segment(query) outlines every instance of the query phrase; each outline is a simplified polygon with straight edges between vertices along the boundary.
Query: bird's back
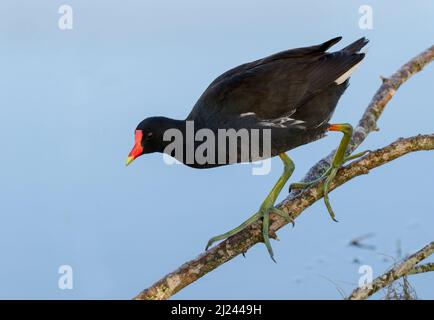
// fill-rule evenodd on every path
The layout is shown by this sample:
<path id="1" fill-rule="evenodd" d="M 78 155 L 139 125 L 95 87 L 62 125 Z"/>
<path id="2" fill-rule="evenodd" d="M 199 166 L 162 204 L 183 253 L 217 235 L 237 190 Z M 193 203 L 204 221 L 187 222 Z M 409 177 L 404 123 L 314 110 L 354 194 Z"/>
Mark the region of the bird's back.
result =
<path id="1" fill-rule="evenodd" d="M 340 51 L 329 53 L 325 51 L 342 38 L 338 37 L 318 45 L 288 50 L 248 63 L 241 65 L 222 74 L 213 81 L 199 99 L 187 119 L 196 121 L 202 126 L 229 126 L 231 121 L 244 115 L 254 115 L 260 121 L 270 121 L 282 119 L 291 119 L 304 121 L 308 127 L 315 127 L 322 123 L 327 122 L 333 112 L 339 98 L 347 86 L 347 73 L 363 59 L 364 54 L 358 52 L 367 42 L 366 38 L 361 38 Z"/>

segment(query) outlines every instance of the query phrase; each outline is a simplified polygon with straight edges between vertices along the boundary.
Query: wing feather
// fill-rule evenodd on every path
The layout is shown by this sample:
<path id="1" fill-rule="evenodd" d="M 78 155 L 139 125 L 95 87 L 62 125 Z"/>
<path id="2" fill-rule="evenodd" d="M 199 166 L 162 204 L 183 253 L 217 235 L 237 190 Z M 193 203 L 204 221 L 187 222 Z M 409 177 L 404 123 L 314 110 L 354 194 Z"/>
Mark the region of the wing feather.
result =
<path id="1" fill-rule="evenodd" d="M 358 45 L 350 45 L 340 51 L 330 53 L 324 52 L 330 47 L 341 39 L 335 38 L 316 46 L 287 50 L 250 63 L 243 64 L 224 73 L 213 81 L 201 96 L 187 119 L 198 119 L 204 123 L 213 118 L 214 122 L 226 119 L 228 114 L 238 115 L 254 113 L 256 117 L 272 123 L 279 124 L 280 119 L 291 119 L 288 124 L 292 121 L 304 120 L 290 117 L 299 114 L 304 114 L 297 108 L 303 108 L 306 102 L 325 90 L 330 90 L 331 85 L 337 85 L 335 81 L 363 59 L 364 55 L 353 51 L 361 46 L 361 39 L 355 42 Z"/>

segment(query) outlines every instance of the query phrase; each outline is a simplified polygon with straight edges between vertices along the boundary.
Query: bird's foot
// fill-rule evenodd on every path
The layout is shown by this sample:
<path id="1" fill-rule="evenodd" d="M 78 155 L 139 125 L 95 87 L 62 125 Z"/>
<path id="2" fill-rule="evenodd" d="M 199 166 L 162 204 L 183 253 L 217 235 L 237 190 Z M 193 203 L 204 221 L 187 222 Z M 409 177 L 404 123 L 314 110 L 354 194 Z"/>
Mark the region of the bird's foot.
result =
<path id="1" fill-rule="evenodd" d="M 332 219 L 337 222 L 335 215 L 330 203 L 328 195 L 330 182 L 332 181 L 335 176 L 337 172 L 346 162 L 362 157 L 371 151 L 366 149 L 365 151 L 351 155 L 345 156 L 341 162 L 338 161 L 331 165 L 329 167 L 320 177 L 314 180 L 307 182 L 299 182 L 290 184 L 289 189 L 289 193 L 292 190 L 305 189 L 309 188 L 318 183 L 326 179 L 323 186 L 324 200 L 329 214 Z"/>
<path id="2" fill-rule="evenodd" d="M 282 217 L 294 225 L 294 221 L 289 215 L 289 214 L 282 210 L 274 207 L 274 204 L 279 194 L 293 172 L 295 167 L 292 161 L 284 152 L 278 155 L 284 164 L 284 171 L 270 192 L 262 203 L 258 212 L 257 212 L 237 227 L 223 234 L 214 237 L 209 240 L 205 249 L 206 250 L 214 243 L 217 241 L 223 240 L 231 236 L 236 234 L 258 220 L 262 218 L 262 229 L 263 241 L 265 244 L 272 260 L 275 262 L 273 251 L 270 242 L 270 233 L 269 229 L 270 217 L 270 213 L 274 213 Z M 273 232 L 273 237 L 275 237 Z"/>
<path id="3" fill-rule="evenodd" d="M 269 221 L 270 223 L 270 213 L 275 213 L 294 225 L 294 220 L 290 217 L 288 213 L 271 205 L 263 204 L 258 212 L 257 212 L 239 226 L 223 234 L 213 237 L 209 240 L 205 249 L 206 251 L 215 242 L 229 238 L 229 237 L 238 233 L 256 221 L 262 218 L 262 231 L 263 241 L 267 249 L 272 260 L 275 262 L 274 255 L 270 242 Z"/>
<path id="4" fill-rule="evenodd" d="M 293 191 L 291 190 L 307 189 L 323 180 L 323 179 L 329 175 L 331 170 L 332 170 L 332 165 L 330 165 L 326 171 L 318 178 L 311 181 L 305 182 L 297 182 L 290 184 L 289 188 L 289 192 Z M 370 150 L 365 150 L 365 151 L 351 155 L 345 157 L 340 167 L 349 161 L 362 157 L 368 153 L 372 151 Z"/>

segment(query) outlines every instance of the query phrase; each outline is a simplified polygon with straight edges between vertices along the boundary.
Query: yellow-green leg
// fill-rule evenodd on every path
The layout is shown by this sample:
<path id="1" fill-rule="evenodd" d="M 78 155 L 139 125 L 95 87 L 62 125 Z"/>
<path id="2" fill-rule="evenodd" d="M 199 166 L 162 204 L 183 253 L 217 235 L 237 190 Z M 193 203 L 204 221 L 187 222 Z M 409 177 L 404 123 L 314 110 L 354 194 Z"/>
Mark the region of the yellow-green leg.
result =
<path id="1" fill-rule="evenodd" d="M 287 213 L 273 206 L 282 189 L 292 174 L 295 168 L 293 161 L 284 153 L 278 155 L 284 164 L 284 171 L 268 195 L 262 203 L 258 212 L 257 212 L 239 226 L 223 234 L 211 238 L 208 242 L 205 250 L 207 250 L 214 242 L 223 240 L 239 232 L 254 222 L 261 218 L 263 219 L 262 229 L 263 241 L 266 246 L 272 260 L 275 261 L 274 256 L 269 237 L 269 221 L 270 223 L 269 215 L 271 212 L 279 215 L 289 221 L 294 223 Z"/>
<path id="2" fill-rule="evenodd" d="M 345 154 L 353 132 L 353 127 L 349 124 L 345 123 L 343 124 L 333 124 L 329 126 L 329 131 L 339 131 L 343 133 L 343 137 L 335 154 L 330 167 L 323 173 L 321 177 L 310 182 L 306 182 L 294 183 L 290 185 L 290 189 L 302 189 L 307 188 L 317 183 L 326 177 L 323 188 L 324 200 L 326 206 L 331 217 L 335 221 L 337 221 L 333 210 L 330 204 L 328 193 L 330 184 L 339 169 L 345 162 L 365 155 L 368 151 L 361 152 L 350 156 L 345 156 Z"/>

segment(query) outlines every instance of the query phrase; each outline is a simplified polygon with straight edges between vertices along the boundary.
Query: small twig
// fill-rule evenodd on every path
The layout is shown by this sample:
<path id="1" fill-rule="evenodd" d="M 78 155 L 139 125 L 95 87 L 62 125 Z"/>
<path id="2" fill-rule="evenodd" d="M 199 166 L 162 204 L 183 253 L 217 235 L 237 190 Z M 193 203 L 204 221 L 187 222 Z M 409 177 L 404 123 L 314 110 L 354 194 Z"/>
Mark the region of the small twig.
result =
<path id="1" fill-rule="evenodd" d="M 363 287 L 355 289 L 352 293 L 347 299 L 354 300 L 362 300 L 367 298 L 396 280 L 411 273 L 411 274 L 420 273 L 415 271 L 425 272 L 433 270 L 420 271 L 426 267 L 420 266 L 420 270 L 415 267 L 419 262 L 425 259 L 429 256 L 434 253 L 434 241 L 429 244 L 417 252 L 407 258 L 401 263 L 392 268 L 391 270 L 380 276 L 375 279 L 370 285 Z"/>
<path id="2" fill-rule="evenodd" d="M 425 264 L 416 266 L 411 270 L 408 273 L 408 275 L 414 275 L 422 273 L 430 272 L 434 271 L 434 263 L 429 263 Z"/>

